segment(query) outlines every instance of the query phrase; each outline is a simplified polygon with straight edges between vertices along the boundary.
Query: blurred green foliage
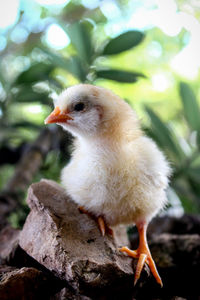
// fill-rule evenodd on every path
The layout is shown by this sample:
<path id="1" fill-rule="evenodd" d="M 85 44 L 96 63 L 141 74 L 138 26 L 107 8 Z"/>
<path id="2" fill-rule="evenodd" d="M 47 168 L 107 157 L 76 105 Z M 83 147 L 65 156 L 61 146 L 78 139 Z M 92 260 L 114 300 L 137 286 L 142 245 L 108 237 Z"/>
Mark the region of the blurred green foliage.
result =
<path id="1" fill-rule="evenodd" d="M 128 30 L 112 38 L 107 36 L 104 29 L 108 21 L 99 9 L 87 9 L 77 1 L 70 1 L 63 9 L 60 14 L 52 17 L 46 9 L 42 7 L 40 19 L 48 23 L 55 22 L 65 31 L 70 39 L 70 44 L 62 50 L 56 51 L 47 45 L 43 38 L 45 31 L 45 26 L 38 32 L 30 32 L 25 42 L 17 45 L 11 40 L 12 31 L 22 24 L 24 11 L 22 12 L 17 24 L 7 32 L 7 47 L 0 55 L 0 152 L 4 148 L 15 153 L 15 149 L 22 149 L 23 145 L 35 139 L 44 125 L 43 121 L 53 107 L 51 93 L 59 93 L 69 85 L 82 82 L 102 85 L 112 89 L 118 94 L 126 99 L 143 116 L 143 127 L 147 134 L 154 139 L 163 150 L 170 161 L 173 171 L 169 193 L 169 205 L 173 205 L 178 198 L 187 212 L 200 212 L 200 206 L 199 196 L 200 192 L 200 128 L 199 105 L 192 88 L 185 82 L 180 82 L 179 78 L 174 75 L 174 91 L 169 90 L 167 97 L 162 93 L 149 92 L 148 84 L 154 65 L 159 69 L 159 64 L 166 64 L 166 58 L 169 54 L 165 52 L 164 56 L 153 61 L 151 57 L 146 59 L 150 61 L 145 66 L 143 49 L 152 43 L 152 36 L 156 37 L 160 44 L 164 45 L 166 36 L 156 29 L 149 30 L 146 34 L 137 30 Z M 38 181 L 41 177 L 49 178 L 59 181 L 60 170 L 66 162 L 63 158 L 65 150 L 59 147 L 49 153 L 34 180 Z M 14 170 L 15 163 L 1 160 L 0 165 L 0 187 L 2 188 Z M 170 40 L 172 51 L 182 47 L 185 33 L 181 31 L 179 39 Z M 25 214 L 24 205 L 19 213 L 11 216 L 12 225 L 19 225 Z M 177 99 L 172 106 L 166 98 L 172 95 Z M 133 90 L 135 99 L 140 94 L 140 101 L 132 101 Z M 12 66 L 12 60 L 20 67 L 16 70 Z M 122 10 L 124 5 L 119 0 Z"/>
<path id="2" fill-rule="evenodd" d="M 164 151 L 171 162 L 173 173 L 171 180 L 171 185 L 181 200 L 184 207 L 187 212 L 196 212 L 200 210 L 200 203 L 199 199 L 200 191 L 199 179 L 200 171 L 200 138 L 199 140 L 200 132 L 200 109 L 195 95 L 190 87 L 187 83 L 180 82 L 179 87 L 179 92 L 182 105 L 182 116 L 187 123 L 187 137 L 181 136 L 170 126 L 161 120 L 159 116 L 150 108 L 146 106 L 146 111 L 150 119 L 151 127 L 146 129 L 147 133 L 151 136 Z"/>

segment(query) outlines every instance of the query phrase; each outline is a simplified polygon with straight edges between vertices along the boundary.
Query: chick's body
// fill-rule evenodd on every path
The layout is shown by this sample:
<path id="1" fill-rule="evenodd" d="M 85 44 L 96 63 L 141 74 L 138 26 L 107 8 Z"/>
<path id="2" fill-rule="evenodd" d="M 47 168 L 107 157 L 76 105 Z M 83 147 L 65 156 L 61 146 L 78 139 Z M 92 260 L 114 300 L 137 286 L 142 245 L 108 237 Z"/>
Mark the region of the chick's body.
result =
<path id="1" fill-rule="evenodd" d="M 165 160 L 162 154 L 151 140 L 143 136 L 141 136 L 133 141 L 124 141 L 118 145 L 112 146 L 105 143 L 102 145 L 90 143 L 85 144 L 84 141 L 80 141 L 73 155 L 71 162 L 62 170 L 62 182 L 69 194 L 76 203 L 97 216 L 103 215 L 109 225 L 114 226 L 120 224 L 131 224 L 144 220 L 148 221 L 163 207 L 166 202 L 165 190 L 168 182 L 167 177 L 169 169 Z"/>
<path id="2" fill-rule="evenodd" d="M 149 264 L 152 272 L 158 283 L 162 285 L 162 281 L 157 271 L 146 240 L 146 229 L 150 220 L 166 204 L 166 196 L 165 191 L 167 187 L 170 168 L 164 156 L 152 140 L 146 137 L 141 130 L 137 116 L 128 104 L 109 90 L 91 85 L 82 84 L 68 88 L 58 98 L 55 109 L 50 116 L 46 119 L 46 123 L 57 123 L 70 132 L 76 137 L 73 154 L 70 162 L 62 171 L 62 183 L 67 192 L 78 205 L 98 218 L 103 218 L 110 227 L 120 224 L 136 224 L 140 238 L 139 249 L 132 251 L 124 246 L 121 251 L 135 258 L 139 258 L 135 275 L 135 284 L 138 279 L 145 262 Z M 106 233 L 103 228 L 102 234 Z"/>

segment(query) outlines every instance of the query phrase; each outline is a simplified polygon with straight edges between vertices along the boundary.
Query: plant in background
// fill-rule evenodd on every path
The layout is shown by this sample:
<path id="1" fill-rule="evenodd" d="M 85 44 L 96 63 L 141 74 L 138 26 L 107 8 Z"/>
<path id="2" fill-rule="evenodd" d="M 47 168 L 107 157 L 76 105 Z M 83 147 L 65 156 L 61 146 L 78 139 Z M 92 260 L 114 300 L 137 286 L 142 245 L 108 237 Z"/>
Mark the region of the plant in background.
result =
<path id="1" fill-rule="evenodd" d="M 1 111 L 0 125 L 2 130 L 0 138 L 2 143 L 6 145 L 8 134 L 12 137 L 20 135 L 18 128 L 26 128 L 29 130 L 40 130 L 42 124 L 38 124 L 35 120 L 25 119 L 21 112 L 17 115 L 15 110 L 15 118 L 13 118 L 13 111 L 15 105 L 28 104 L 41 104 L 52 107 L 52 101 L 48 95 L 53 92 L 59 92 L 68 85 L 62 83 L 57 71 L 58 69 L 65 74 L 70 74 L 74 76 L 78 82 L 88 82 L 93 83 L 98 79 L 102 78 L 110 80 L 114 80 L 120 82 L 133 83 L 137 81 L 139 77 L 146 77 L 140 72 L 127 71 L 120 69 L 104 68 L 99 62 L 99 58 L 110 56 L 126 51 L 140 44 L 144 38 L 144 34 L 138 31 L 132 31 L 126 32 L 106 42 L 96 50 L 92 37 L 92 25 L 88 22 L 79 22 L 63 27 L 68 34 L 71 40 L 71 46 L 73 54 L 68 54 L 68 57 L 52 51 L 38 43 L 35 48 L 41 61 L 33 61 L 29 68 L 22 72 L 15 78 L 11 84 L 8 84 L 2 73 L 0 80 L 6 96 L 5 101 L 0 101 Z"/>
<path id="2" fill-rule="evenodd" d="M 116 68 L 105 66 L 105 58 L 113 58 L 113 64 L 118 58 L 117 54 L 127 51 L 139 45 L 144 40 L 144 33 L 134 30 L 125 32 L 115 37 L 96 44 L 94 21 L 84 20 L 65 25 L 62 20 L 56 20 L 67 33 L 71 42 L 68 47 L 59 52 L 46 47 L 40 40 L 41 34 L 37 35 L 32 44 L 25 49 L 25 54 L 30 60 L 30 65 L 10 81 L 1 70 L 0 77 L 0 152 L 3 159 L 0 163 L 0 173 L 2 178 L 0 182 L 1 187 L 15 170 L 13 166 L 17 163 L 30 141 L 35 139 L 43 127 L 43 121 L 52 108 L 53 103 L 50 94 L 54 92 L 58 93 L 72 83 L 81 82 L 95 84 L 101 79 L 110 80 L 121 83 L 135 83 L 140 78 L 146 78 L 143 73 L 136 71 L 128 71 L 123 68 Z M 146 129 L 147 134 L 154 139 L 164 151 L 171 162 L 173 173 L 171 180 L 171 190 L 169 190 L 169 197 L 172 203 L 178 196 L 183 206 L 186 211 L 195 212 L 200 210 L 199 196 L 200 192 L 199 180 L 200 176 L 200 123 L 198 103 L 193 92 L 186 83 L 181 83 L 179 87 L 183 110 L 181 112 L 187 123 L 187 129 L 183 137 L 178 135 L 172 124 L 165 124 L 160 118 L 150 107 L 146 107 L 146 112 L 149 117 L 151 126 Z M 61 139 L 52 148 L 45 160 L 42 167 L 38 172 L 35 178 L 37 181 L 44 177 L 58 180 L 59 174 L 64 158 L 66 163 L 66 143 Z M 30 110 L 40 110 L 37 118 L 30 118 L 28 113 L 23 113 L 23 109 L 28 105 Z M 15 225 L 19 223 L 17 214 L 15 214 Z M 6 163 L 5 167 L 1 167 Z"/>
<path id="3" fill-rule="evenodd" d="M 181 116 L 185 119 L 180 121 L 186 122 L 186 127 L 185 134 L 180 137 L 173 127 L 168 124 L 165 124 L 153 110 L 146 106 L 146 111 L 150 119 L 151 127 L 147 129 L 147 133 L 151 136 L 164 151 L 169 159 L 170 159 L 173 170 L 171 181 L 171 186 L 180 199 L 184 208 L 188 212 L 200 212 L 200 187 L 199 183 L 200 179 L 200 109 L 195 95 L 189 85 L 183 82 L 179 83 L 179 90 L 182 106 Z M 173 198 L 175 194 L 171 194 Z"/>
<path id="4" fill-rule="evenodd" d="M 131 49 L 141 43 L 144 37 L 142 32 L 132 30 L 124 33 L 106 42 L 97 49 L 95 47 L 92 37 L 92 28 L 85 22 L 72 23 L 67 27 L 63 27 L 71 39 L 71 43 L 76 53 L 71 55 L 67 58 L 44 47 L 40 47 L 41 52 L 46 53 L 46 63 L 37 63 L 21 74 L 17 80 L 17 83 L 21 83 L 46 80 L 47 76 L 49 81 L 52 73 L 52 69 L 59 68 L 64 70 L 65 72 L 70 73 L 80 82 L 87 82 L 94 83 L 96 80 L 101 78 L 120 82 L 133 83 L 137 81 L 139 77 L 145 77 L 143 73 L 138 72 L 128 71 L 121 69 L 106 68 L 100 65 L 98 61 L 102 57 L 114 55 Z M 56 78 L 54 78 L 54 83 L 55 85 Z M 57 84 L 59 87 L 59 80 Z"/>
<path id="5" fill-rule="evenodd" d="M 36 43 L 35 48 L 32 50 L 37 52 L 36 58 L 41 61 L 33 60 L 31 64 L 27 69 L 16 76 L 12 82 L 8 84 L 2 73 L 1 83 L 6 97 L 0 102 L 2 115 L 0 119 L 1 128 L 0 133 L 2 148 L 0 146 L 0 153 L 4 146 L 7 150 L 19 151 L 25 145 L 27 147 L 27 141 L 34 140 L 38 133 L 42 129 L 45 116 L 52 108 L 53 103 L 49 95 L 53 92 L 59 93 L 62 89 L 68 87 L 68 82 L 63 84 L 63 79 L 70 74 L 77 82 L 94 83 L 101 78 L 118 82 L 135 83 L 141 77 L 145 77 L 142 73 L 120 69 L 105 68 L 100 62 L 102 57 L 111 56 L 133 48 L 140 44 L 144 37 L 143 33 L 134 30 L 126 32 L 112 39 L 108 40 L 95 49 L 94 37 L 92 37 L 93 29 L 90 22 L 86 21 L 81 21 L 62 27 L 69 35 L 71 42 L 69 52 L 62 54 L 51 50 L 40 43 Z M 59 180 L 59 171 L 62 165 L 64 156 L 66 161 L 66 146 L 62 140 L 53 145 L 51 150 L 47 156 L 42 167 L 34 179 L 39 180 L 43 177 Z M 45 111 L 39 113 L 44 115 L 37 120 L 29 118 L 28 114 L 24 115 L 21 110 L 28 105 L 30 110 L 34 110 L 36 104 L 41 105 L 35 109 L 45 108 Z M 22 224 L 20 216 L 25 216 L 21 210 L 11 216 L 11 222 L 16 226 Z M 12 154 L 1 163 L 3 164 L 7 163 L 12 164 L 11 160 Z M 7 173 L 7 179 L 11 174 L 3 169 L 4 178 Z M 19 160 L 20 156 L 19 154 L 14 162 L 14 164 Z M 32 51 L 26 55 L 32 56 Z M 24 207 L 23 201 L 21 206 Z"/>

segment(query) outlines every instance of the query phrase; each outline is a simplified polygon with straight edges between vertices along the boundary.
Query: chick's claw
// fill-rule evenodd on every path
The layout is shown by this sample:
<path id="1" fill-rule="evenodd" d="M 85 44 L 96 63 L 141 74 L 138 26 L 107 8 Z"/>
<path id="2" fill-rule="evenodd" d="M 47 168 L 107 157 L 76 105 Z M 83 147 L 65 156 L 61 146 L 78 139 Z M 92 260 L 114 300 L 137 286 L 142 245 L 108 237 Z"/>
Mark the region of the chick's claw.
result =
<path id="1" fill-rule="evenodd" d="M 92 214 L 86 210 L 83 206 L 79 206 L 78 209 L 80 213 L 86 214 L 92 217 Z"/>
<path id="2" fill-rule="evenodd" d="M 119 248 L 119 251 L 127 253 L 128 255 L 134 258 L 138 258 L 138 254 L 137 250 L 131 250 L 127 247 L 121 247 L 123 248 Z"/>
<path id="3" fill-rule="evenodd" d="M 105 221 L 103 217 L 101 216 L 97 217 L 93 214 L 87 211 L 84 207 L 80 206 L 78 208 L 81 214 L 82 213 L 87 214 L 89 216 L 97 222 L 99 229 L 103 237 L 107 233 L 113 237 L 113 231 L 108 225 Z"/>
<path id="4" fill-rule="evenodd" d="M 138 258 L 138 261 L 135 273 L 134 281 L 134 285 L 136 285 L 137 282 L 140 277 L 142 269 L 143 269 L 145 262 L 148 264 L 151 271 L 156 280 L 161 286 L 162 288 L 163 284 L 162 281 L 160 277 L 153 259 L 148 248 L 147 248 L 143 251 L 139 248 L 136 250 L 130 250 L 130 249 L 126 247 L 123 247 L 119 249 L 122 252 L 124 252 L 128 254 L 129 256 L 134 258 Z"/>
<path id="5" fill-rule="evenodd" d="M 147 256 L 148 255 L 141 253 L 143 254 L 140 254 L 136 269 L 135 273 L 134 284 L 135 286 L 137 282 L 140 277 L 142 269 L 143 269 Z"/>
<path id="6" fill-rule="evenodd" d="M 102 219 L 102 217 L 98 217 L 97 220 L 100 231 L 103 237 L 104 235 L 105 237 L 106 227 L 103 217 Z"/>

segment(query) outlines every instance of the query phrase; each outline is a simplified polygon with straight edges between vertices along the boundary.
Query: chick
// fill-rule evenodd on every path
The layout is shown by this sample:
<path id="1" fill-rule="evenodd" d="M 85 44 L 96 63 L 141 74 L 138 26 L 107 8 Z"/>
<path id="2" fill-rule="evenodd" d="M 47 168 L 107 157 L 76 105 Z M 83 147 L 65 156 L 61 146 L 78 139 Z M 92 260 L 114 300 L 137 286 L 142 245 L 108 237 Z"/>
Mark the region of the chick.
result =
<path id="1" fill-rule="evenodd" d="M 138 259 L 135 275 L 134 284 L 136 284 L 146 261 L 158 283 L 162 286 L 162 281 L 159 275 L 149 249 L 146 236 L 147 227 L 149 222 L 165 205 L 167 200 L 165 191 L 167 187 L 170 168 L 164 156 L 152 140 L 145 136 L 140 127 L 139 121 L 135 113 L 128 104 L 119 97 L 107 89 L 87 84 L 81 84 L 70 87 L 61 94 L 56 101 L 54 111 L 45 119 L 45 124 L 57 123 L 76 137 L 73 154 L 70 162 L 62 171 L 62 183 L 73 200 L 82 210 L 97 218 L 102 235 L 107 231 L 111 233 L 110 227 L 122 224 L 136 224 L 139 234 L 139 246 L 137 250 L 133 251 L 125 247 L 119 249 L 130 256 Z"/>

